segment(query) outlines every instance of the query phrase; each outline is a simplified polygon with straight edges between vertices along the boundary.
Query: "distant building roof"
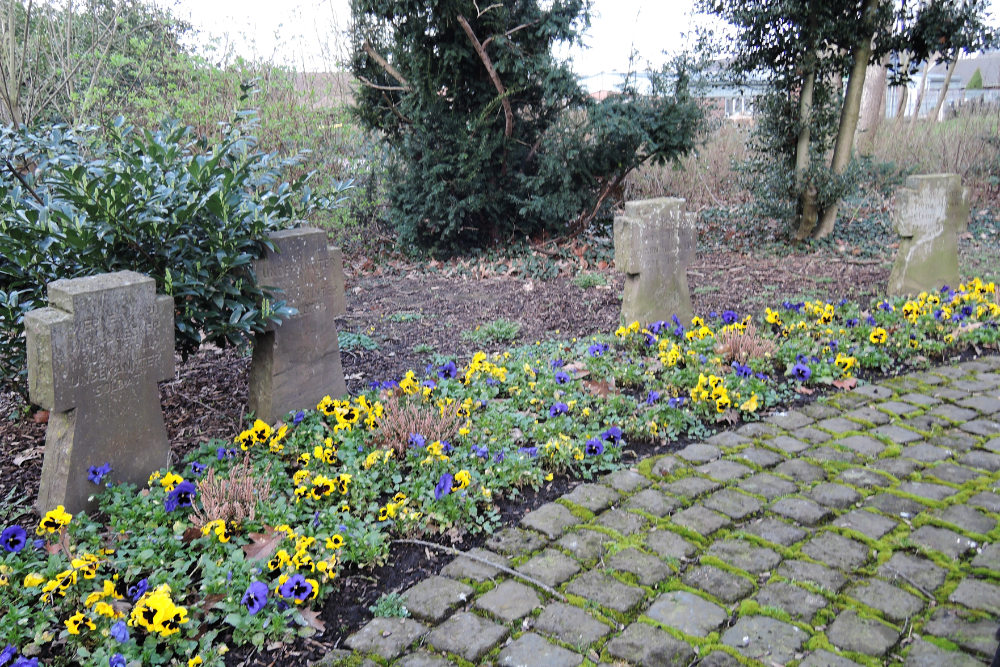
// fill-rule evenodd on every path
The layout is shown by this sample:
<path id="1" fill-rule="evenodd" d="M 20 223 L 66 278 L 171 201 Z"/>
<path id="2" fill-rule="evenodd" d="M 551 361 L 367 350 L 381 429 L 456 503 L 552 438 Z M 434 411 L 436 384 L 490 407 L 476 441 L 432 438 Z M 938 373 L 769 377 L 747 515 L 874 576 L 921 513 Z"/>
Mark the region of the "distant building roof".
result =
<path id="1" fill-rule="evenodd" d="M 353 99 L 352 84 L 352 75 L 347 72 L 297 72 L 295 76 L 295 92 L 310 94 L 312 107 L 317 109 L 330 108 L 352 103 Z"/>
<path id="2" fill-rule="evenodd" d="M 954 77 L 959 79 L 963 85 L 968 82 L 976 70 L 980 71 L 985 89 L 1000 89 L 1000 51 L 995 51 L 968 57 L 960 58 L 955 68 Z M 930 76 L 938 75 L 945 76 L 948 67 L 948 63 L 939 63 L 930 69 Z"/>

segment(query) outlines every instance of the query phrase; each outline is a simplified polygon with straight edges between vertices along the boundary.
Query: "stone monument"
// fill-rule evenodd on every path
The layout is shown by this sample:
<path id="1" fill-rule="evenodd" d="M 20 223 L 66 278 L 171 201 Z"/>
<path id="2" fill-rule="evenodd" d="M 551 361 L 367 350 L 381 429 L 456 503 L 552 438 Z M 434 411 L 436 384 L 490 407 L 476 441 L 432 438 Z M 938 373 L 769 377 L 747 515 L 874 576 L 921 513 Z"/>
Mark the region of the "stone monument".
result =
<path id="1" fill-rule="evenodd" d="M 249 407 L 259 419 L 272 423 L 289 411 L 312 408 L 326 395 L 340 396 L 347 392 L 341 363 L 335 317 L 345 312 L 343 261 L 340 249 L 327 246 L 327 234 L 321 229 L 303 227 L 271 234 L 275 250 L 256 262 L 255 269 L 259 284 L 280 290 L 288 306 L 299 312 L 255 338 L 250 377 Z"/>
<path id="2" fill-rule="evenodd" d="M 615 265 L 625 276 L 625 281 L 621 315 L 626 324 L 637 320 L 642 324 L 669 319 L 675 314 L 686 324 L 692 316 L 692 306 L 685 268 L 693 260 L 696 250 L 696 220 L 694 215 L 683 211 L 685 200 L 677 198 L 656 199 L 626 202 L 624 214 L 614 218 Z"/>
<path id="3" fill-rule="evenodd" d="M 897 194 L 892 216 L 893 223 L 901 239 L 889 280 L 888 293 L 894 295 L 904 295 L 939 289 L 944 284 L 955 286 L 959 281 L 958 258 L 958 235 L 967 229 L 970 210 L 968 191 L 961 186 L 961 176 L 954 174 L 908 176 L 904 187 Z"/>
<path id="4" fill-rule="evenodd" d="M 25 315 L 29 392 L 32 401 L 50 411 L 37 507 L 42 514 L 62 503 L 70 513 L 97 507 L 87 499 L 99 489 L 88 478 L 88 469 L 109 463 L 113 471 L 102 481 L 145 483 L 151 472 L 168 464 L 169 449 L 156 382 L 174 377 L 173 335 L 174 329 L 172 297 L 156 295 L 155 280 L 138 273 L 126 271 L 75 279 L 54 281 L 48 284 L 49 307 L 33 310 Z"/>

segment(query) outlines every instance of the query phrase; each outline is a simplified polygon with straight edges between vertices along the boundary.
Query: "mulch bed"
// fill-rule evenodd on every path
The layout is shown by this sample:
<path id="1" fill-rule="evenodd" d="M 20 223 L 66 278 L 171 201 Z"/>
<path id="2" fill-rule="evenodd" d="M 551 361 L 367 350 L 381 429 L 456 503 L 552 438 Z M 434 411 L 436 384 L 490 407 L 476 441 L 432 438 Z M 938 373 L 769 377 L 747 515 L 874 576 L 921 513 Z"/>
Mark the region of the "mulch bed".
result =
<path id="1" fill-rule="evenodd" d="M 468 358 L 477 346 L 461 339 L 460 333 L 501 317 L 521 325 L 516 345 L 547 339 L 565 339 L 609 332 L 618 326 L 622 276 L 605 270 L 607 285 L 581 289 L 566 278 L 543 280 L 507 276 L 476 279 L 397 269 L 356 272 L 348 265 L 346 314 L 336 322 L 340 330 L 368 335 L 378 346 L 373 350 L 358 348 L 341 351 L 348 388 L 354 392 L 377 380 L 397 379 L 410 368 L 420 372 L 429 361 L 428 344 L 438 353 Z M 821 253 L 764 257 L 720 250 L 702 254 L 687 272 L 696 313 L 726 310 L 757 313 L 789 295 L 815 293 L 830 301 L 846 297 L 863 303 L 883 292 L 889 274 L 884 262 L 853 260 Z M 189 452 L 207 439 L 230 439 L 241 430 L 246 410 L 249 357 L 244 350 L 207 347 L 185 361 L 178 360 L 175 379 L 160 384 L 161 401 L 175 462 L 183 461 Z M 327 627 L 322 635 L 259 653 L 250 649 L 233 650 L 228 665 L 303 665 L 342 645 L 344 639 L 372 617 L 367 608 L 384 592 L 400 591 L 442 567 L 452 556 L 414 545 L 394 544 L 387 564 L 372 570 L 344 569 L 340 591 L 328 599 L 320 617 Z M 11 522 L 28 513 L 38 490 L 45 430 L 11 393 L 0 395 L 0 501 L 22 501 L 13 511 L 0 511 L 0 521 Z M 558 478 L 540 489 L 499 505 L 506 524 L 515 523 L 525 511 L 564 494 L 574 482 Z M 480 535 L 455 545 L 463 550 L 483 542 Z M 485 345 L 487 352 L 502 349 L 506 344 Z M 645 450 L 634 453 L 638 458 L 655 452 Z M 664 448 L 675 448 L 682 443 L 671 443 Z"/>

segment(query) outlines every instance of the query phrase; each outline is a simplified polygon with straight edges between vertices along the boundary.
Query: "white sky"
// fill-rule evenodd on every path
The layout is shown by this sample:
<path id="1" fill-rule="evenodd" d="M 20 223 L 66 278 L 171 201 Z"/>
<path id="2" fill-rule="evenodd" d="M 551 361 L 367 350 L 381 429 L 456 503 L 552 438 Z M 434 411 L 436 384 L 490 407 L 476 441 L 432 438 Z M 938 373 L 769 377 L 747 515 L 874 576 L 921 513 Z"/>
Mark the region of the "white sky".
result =
<path id="1" fill-rule="evenodd" d="M 346 42 L 340 34 L 350 20 L 348 0 L 190 0 L 154 0 L 160 4 L 172 7 L 176 15 L 189 21 L 202 32 L 197 43 L 203 47 L 211 41 L 210 36 L 219 37 L 221 46 L 245 57 L 269 59 L 309 70 L 329 70 L 335 68 L 338 53 Z M 603 72 L 627 71 L 630 52 L 634 49 L 639 52 L 639 65 L 644 67 L 647 61 L 656 68 L 666 60 L 663 51 L 678 52 L 685 44 L 685 37 L 697 23 L 706 21 L 706 17 L 693 15 L 693 0 L 594 0 L 591 27 L 584 37 L 589 49 L 574 49 L 569 55 L 573 58 L 575 71 L 582 77 L 593 77 Z M 589 89 L 610 88 L 615 81 L 611 77 L 605 86 L 599 76 L 586 82 Z M 993 26 L 1000 22 L 1000 0 L 990 0 Z"/>

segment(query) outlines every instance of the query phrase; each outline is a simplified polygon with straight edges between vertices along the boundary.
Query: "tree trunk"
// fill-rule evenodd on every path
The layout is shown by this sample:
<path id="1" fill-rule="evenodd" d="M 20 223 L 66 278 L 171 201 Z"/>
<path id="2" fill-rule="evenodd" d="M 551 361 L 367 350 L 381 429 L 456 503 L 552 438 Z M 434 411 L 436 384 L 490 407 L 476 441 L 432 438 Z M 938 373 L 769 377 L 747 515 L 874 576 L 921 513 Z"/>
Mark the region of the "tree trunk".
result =
<path id="1" fill-rule="evenodd" d="M 814 60 L 803 82 L 800 97 L 799 122 L 800 126 L 796 149 L 795 174 L 795 184 L 799 199 L 799 214 L 795 236 L 797 240 L 803 240 L 810 235 L 817 219 L 815 188 L 805 188 L 805 180 L 810 162 L 810 128 L 816 72 Z"/>
<path id="2" fill-rule="evenodd" d="M 873 151 L 875 135 L 885 114 L 885 93 L 888 70 L 885 62 L 875 65 L 871 65 L 868 69 L 863 88 L 858 127 L 854 137 L 858 152 L 863 155 L 870 155 Z"/>
<path id="3" fill-rule="evenodd" d="M 842 174 L 849 163 L 853 145 L 854 134 L 857 127 L 865 76 L 871 55 L 873 29 L 869 28 L 873 19 L 873 15 L 878 3 L 877 0 L 866 0 L 862 12 L 864 29 L 853 47 L 853 64 L 848 80 L 845 98 L 841 113 L 839 127 L 831 163 L 831 171 L 837 175 Z M 812 235 L 816 239 L 823 238 L 830 234 L 834 227 L 839 206 L 839 201 L 834 201 L 823 211 L 819 224 Z"/>
<path id="4" fill-rule="evenodd" d="M 919 118 L 921 106 L 924 98 L 929 71 L 931 67 L 931 62 L 930 59 L 925 64 L 921 77 L 920 83 L 918 87 L 913 114 L 911 115 L 910 122 L 911 129 L 915 124 L 917 119 Z"/>
<path id="5" fill-rule="evenodd" d="M 949 86 L 958 61 L 958 54 L 955 54 L 954 58 L 951 62 L 947 70 L 946 76 L 939 94 L 932 118 L 935 122 L 940 120 L 940 114 L 947 95 Z"/>
<path id="6" fill-rule="evenodd" d="M 896 86 L 899 96 L 894 116 L 897 123 L 903 120 L 905 114 L 906 104 L 908 97 L 908 85 L 904 85 Z M 908 70 L 910 58 L 909 52 L 902 53 L 901 70 L 905 71 Z"/>

